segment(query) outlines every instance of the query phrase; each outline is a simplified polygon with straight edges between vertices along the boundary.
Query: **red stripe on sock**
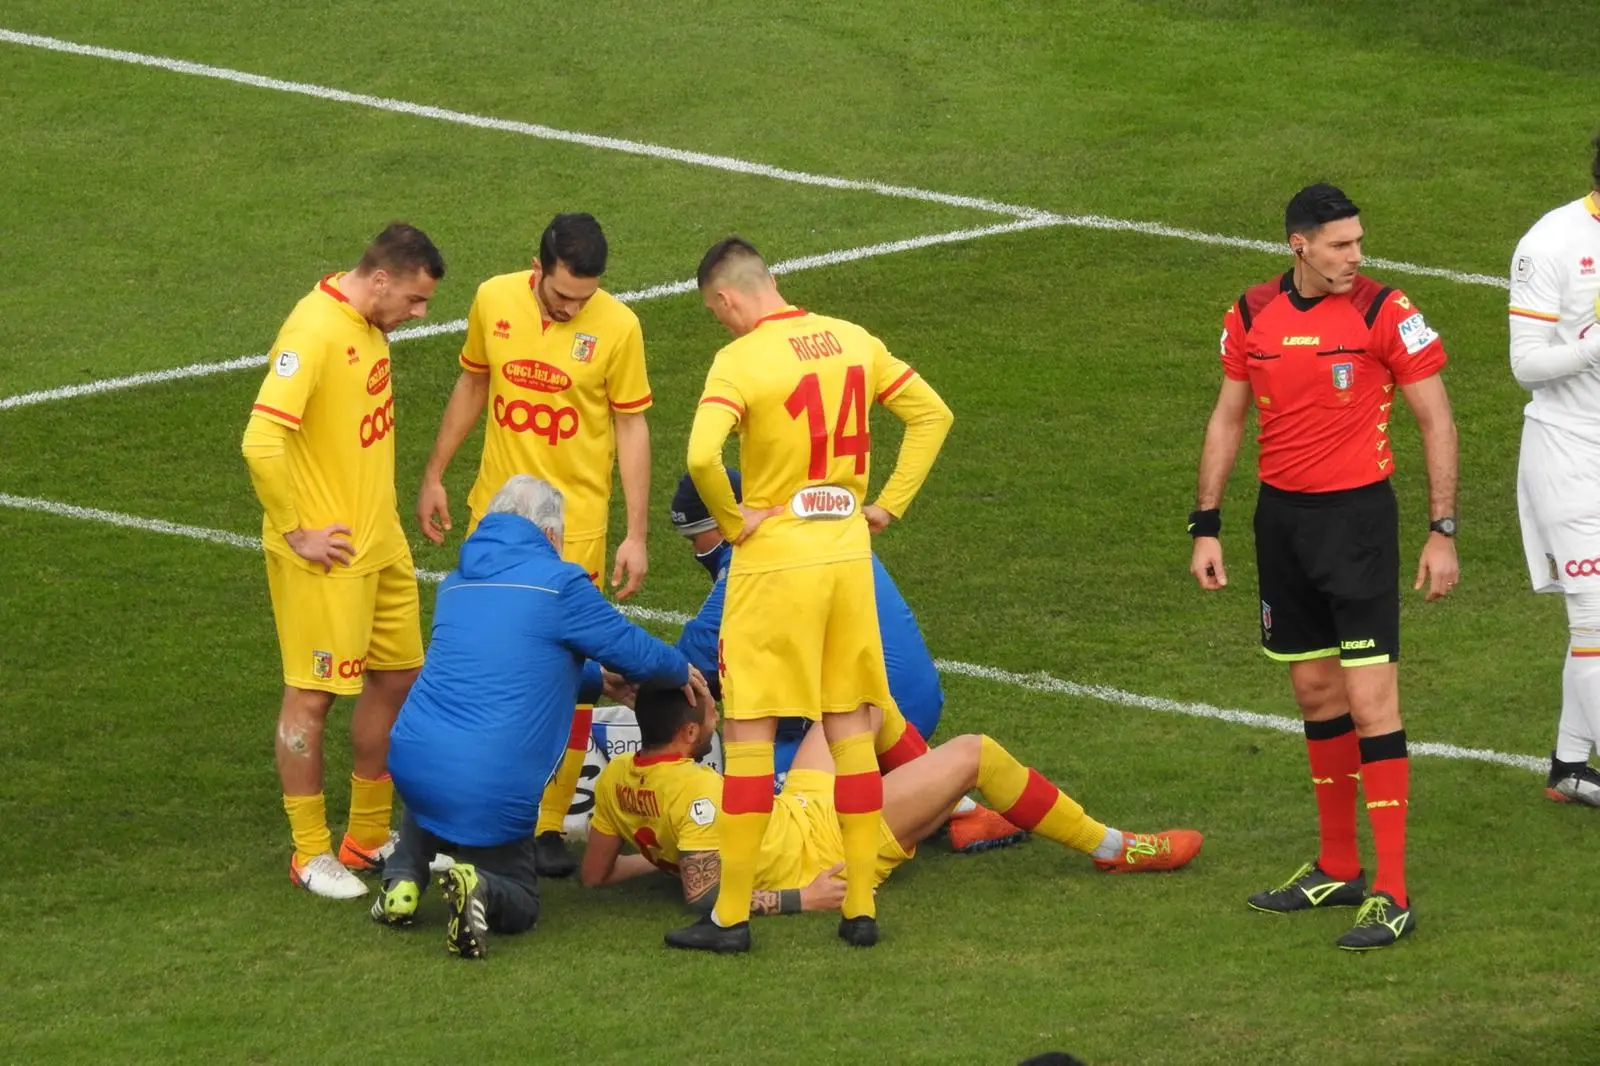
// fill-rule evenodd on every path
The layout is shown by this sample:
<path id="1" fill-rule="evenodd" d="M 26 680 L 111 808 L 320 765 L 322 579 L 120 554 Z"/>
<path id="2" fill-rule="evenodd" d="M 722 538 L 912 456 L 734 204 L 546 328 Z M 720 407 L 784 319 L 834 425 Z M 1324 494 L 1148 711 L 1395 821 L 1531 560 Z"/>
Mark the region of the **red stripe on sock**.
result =
<path id="1" fill-rule="evenodd" d="M 1001 813 L 1007 820 L 1024 829 L 1033 830 L 1053 808 L 1060 793 L 1058 788 L 1031 767 L 1028 771 L 1028 783 L 1013 805 Z"/>
<path id="2" fill-rule="evenodd" d="M 913 760 L 929 751 L 927 743 L 914 726 L 907 722 L 901 737 L 887 750 L 879 755 L 877 759 L 881 772 L 886 773 Z"/>
<path id="3" fill-rule="evenodd" d="M 723 809 L 726 814 L 733 815 L 755 813 L 771 813 L 774 801 L 774 774 L 769 774 L 747 776 L 733 775 L 725 776 L 723 783 Z"/>
<path id="4" fill-rule="evenodd" d="M 593 708 L 589 706 L 580 706 L 575 709 L 571 728 L 566 746 L 568 750 L 587 751 L 589 744 L 593 713 Z"/>
<path id="5" fill-rule="evenodd" d="M 840 775 L 835 778 L 834 794 L 836 811 L 840 814 L 866 814 L 881 810 L 883 802 L 882 777 L 877 771 Z"/>

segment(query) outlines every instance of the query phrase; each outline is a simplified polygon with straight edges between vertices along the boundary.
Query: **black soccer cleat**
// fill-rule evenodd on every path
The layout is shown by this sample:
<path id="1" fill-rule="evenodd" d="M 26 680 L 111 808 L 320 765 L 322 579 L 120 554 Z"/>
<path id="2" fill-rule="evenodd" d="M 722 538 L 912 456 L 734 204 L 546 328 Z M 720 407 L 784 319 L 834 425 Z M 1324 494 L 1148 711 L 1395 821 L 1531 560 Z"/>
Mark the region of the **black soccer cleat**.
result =
<path id="1" fill-rule="evenodd" d="M 564 835 L 558 831 L 547 831 L 536 836 L 534 844 L 534 862 L 536 872 L 539 876 L 558 879 L 573 876 L 579 864 L 567 849 Z"/>
<path id="2" fill-rule="evenodd" d="M 838 930 L 838 937 L 853 947 L 873 947 L 878 941 L 878 929 L 875 916 L 863 915 L 853 918 L 841 918 Z"/>
<path id="3" fill-rule="evenodd" d="M 1557 759 L 1552 752 L 1551 766 L 1547 779 L 1546 796 L 1553 801 L 1563 803 L 1576 803 L 1592 807 L 1600 807 L 1600 774 L 1586 762 L 1565 762 Z"/>
<path id="4" fill-rule="evenodd" d="M 724 928 L 717 924 L 708 914 L 691 925 L 667 932 L 664 939 L 666 946 L 679 949 L 708 951 L 720 954 L 731 954 L 748 952 L 751 947 L 751 934 L 748 920 Z"/>
<path id="5" fill-rule="evenodd" d="M 1327 875 L 1316 863 L 1307 863 L 1298 869 L 1291 878 L 1278 887 L 1260 892 L 1248 897 L 1247 904 L 1257 910 L 1272 913 L 1288 913 L 1307 909 L 1350 906 L 1361 906 L 1366 899 L 1366 882 L 1363 872 L 1350 880 L 1339 880 Z"/>
<path id="6" fill-rule="evenodd" d="M 1367 951 L 1389 946 L 1415 931 L 1416 922 L 1410 907 L 1401 907 L 1386 892 L 1378 892 L 1367 898 L 1357 913 L 1355 925 L 1335 942 L 1339 948 L 1354 951 Z"/>

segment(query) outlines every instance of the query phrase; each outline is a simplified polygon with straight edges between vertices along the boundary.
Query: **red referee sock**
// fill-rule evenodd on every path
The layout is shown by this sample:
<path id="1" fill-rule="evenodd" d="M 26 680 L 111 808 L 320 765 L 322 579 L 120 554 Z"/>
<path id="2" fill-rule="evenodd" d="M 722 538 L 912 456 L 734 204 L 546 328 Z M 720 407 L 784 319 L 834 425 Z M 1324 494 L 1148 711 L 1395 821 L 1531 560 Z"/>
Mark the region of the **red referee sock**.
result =
<path id="1" fill-rule="evenodd" d="M 1361 870 L 1356 833 L 1356 804 L 1362 756 L 1352 717 L 1347 713 L 1337 718 L 1324 721 L 1304 721 L 1308 757 L 1318 812 L 1320 847 L 1318 865 L 1328 876 L 1341 880 L 1353 880 Z"/>
<path id="2" fill-rule="evenodd" d="M 1409 784 L 1409 762 L 1404 730 L 1360 739 L 1361 772 L 1368 817 L 1372 829 L 1377 857 L 1376 872 L 1371 891 L 1388 893 L 1402 908 L 1408 905 L 1405 881 L 1405 847 Z"/>

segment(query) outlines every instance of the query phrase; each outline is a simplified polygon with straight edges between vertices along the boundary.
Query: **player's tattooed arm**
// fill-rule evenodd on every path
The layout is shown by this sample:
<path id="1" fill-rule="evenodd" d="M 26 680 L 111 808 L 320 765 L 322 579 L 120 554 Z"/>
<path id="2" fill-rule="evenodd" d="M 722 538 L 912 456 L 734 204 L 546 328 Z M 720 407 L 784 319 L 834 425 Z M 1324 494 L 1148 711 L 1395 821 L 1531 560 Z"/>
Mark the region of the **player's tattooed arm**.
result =
<path id="1" fill-rule="evenodd" d="M 710 914 L 717 899 L 721 873 L 719 852 L 705 850 L 685 853 L 679 857 L 679 872 L 686 902 L 691 909 L 702 915 Z M 755 917 L 798 912 L 802 910 L 800 890 L 757 890 L 752 893 L 751 912 Z"/>

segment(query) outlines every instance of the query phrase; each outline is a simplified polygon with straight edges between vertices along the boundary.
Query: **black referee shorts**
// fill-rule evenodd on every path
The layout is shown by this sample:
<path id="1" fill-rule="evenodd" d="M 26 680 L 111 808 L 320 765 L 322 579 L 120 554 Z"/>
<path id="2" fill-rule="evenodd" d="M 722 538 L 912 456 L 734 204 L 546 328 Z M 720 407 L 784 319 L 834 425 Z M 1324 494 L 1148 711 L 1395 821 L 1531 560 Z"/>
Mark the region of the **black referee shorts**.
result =
<path id="1" fill-rule="evenodd" d="M 1399 558 L 1397 505 L 1388 479 L 1356 489 L 1325 493 L 1294 493 L 1261 484 L 1254 521 L 1261 607 L 1261 645 L 1268 656 L 1284 663 L 1338 655 L 1345 667 L 1393 662 L 1399 657 Z"/>

